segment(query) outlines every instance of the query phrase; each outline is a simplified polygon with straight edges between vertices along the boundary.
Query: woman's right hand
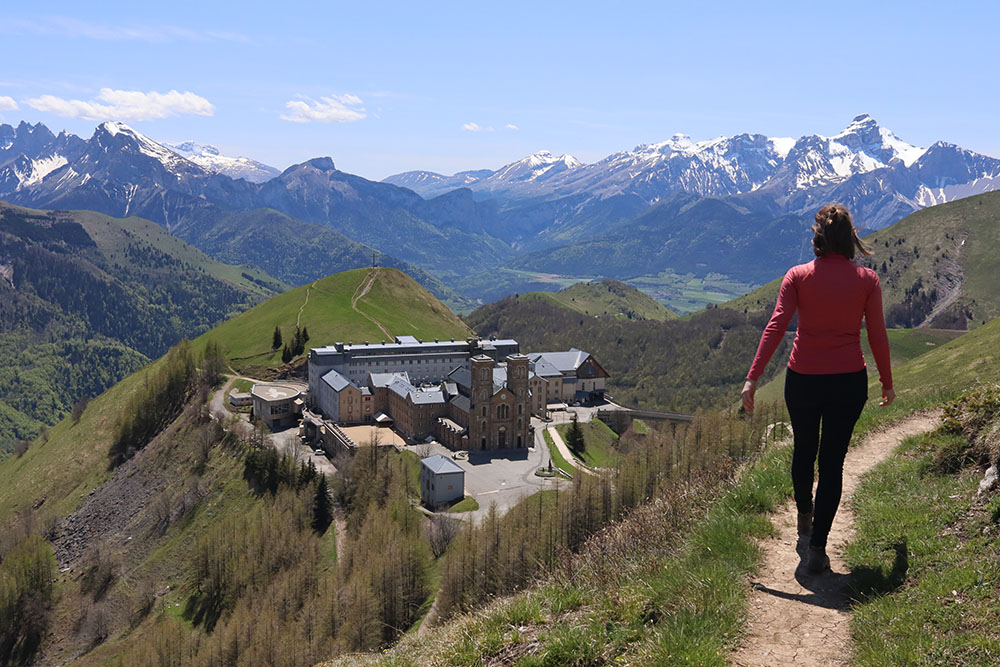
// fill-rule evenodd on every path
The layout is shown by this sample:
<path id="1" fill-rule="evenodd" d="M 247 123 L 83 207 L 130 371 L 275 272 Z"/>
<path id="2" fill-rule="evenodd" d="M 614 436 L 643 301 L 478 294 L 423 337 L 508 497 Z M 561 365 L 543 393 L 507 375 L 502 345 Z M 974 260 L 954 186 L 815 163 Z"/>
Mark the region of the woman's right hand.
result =
<path id="1" fill-rule="evenodd" d="M 745 411 L 749 413 L 752 413 L 754 409 L 754 400 L 757 383 L 747 378 L 741 393 L 742 405 Z"/>
<path id="2" fill-rule="evenodd" d="M 895 393 L 893 389 L 889 389 L 887 390 L 883 390 L 882 399 L 879 403 L 879 405 L 884 407 L 888 406 L 892 404 L 895 398 Z"/>

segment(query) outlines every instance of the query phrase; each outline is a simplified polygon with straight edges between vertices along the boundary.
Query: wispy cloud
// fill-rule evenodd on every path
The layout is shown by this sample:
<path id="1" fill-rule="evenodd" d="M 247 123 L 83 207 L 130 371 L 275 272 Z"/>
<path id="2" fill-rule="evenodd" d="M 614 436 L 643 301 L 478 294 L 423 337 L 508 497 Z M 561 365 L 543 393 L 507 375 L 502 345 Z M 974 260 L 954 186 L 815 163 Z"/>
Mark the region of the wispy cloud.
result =
<path id="1" fill-rule="evenodd" d="M 37 110 L 61 116 L 89 120 L 111 120 L 140 121 L 156 119 L 179 115 L 193 115 L 210 116 L 214 114 L 214 106 L 206 99 L 191 92 L 179 92 L 173 89 L 167 93 L 118 90 L 103 87 L 95 100 L 82 100 L 68 99 L 52 95 L 44 95 L 26 100 L 27 105 Z"/>
<path id="2" fill-rule="evenodd" d="M 463 131 L 472 132 L 493 132 L 497 130 L 492 126 L 481 126 L 475 122 L 469 122 L 464 124 L 460 127 Z M 508 123 L 503 126 L 503 129 L 515 131 L 519 130 L 518 126 Z"/>
<path id="3" fill-rule="evenodd" d="M 491 132 L 495 131 L 495 128 L 491 126 L 481 126 L 474 122 L 469 122 L 462 125 L 461 129 L 465 131 L 472 132 Z"/>
<path id="4" fill-rule="evenodd" d="M 66 16 L 48 16 L 37 19 L 24 19 L 8 17 L 0 17 L 0 33 L 66 37 L 108 41 L 139 41 L 153 43 L 186 42 L 250 42 L 249 36 L 230 31 L 194 29 L 165 24 L 149 25 L 100 23 Z"/>
<path id="5" fill-rule="evenodd" d="M 364 119 L 367 115 L 362 100 L 357 96 L 349 93 L 342 95 L 332 95 L 315 100 L 303 96 L 299 99 L 287 101 L 285 105 L 287 112 L 281 115 L 282 119 L 292 122 L 300 123 L 315 122 L 340 123 L 352 122 Z"/>
<path id="6" fill-rule="evenodd" d="M 19 108 L 17 102 L 12 98 L 8 96 L 0 96 L 0 111 L 5 111 L 16 110 Z"/>

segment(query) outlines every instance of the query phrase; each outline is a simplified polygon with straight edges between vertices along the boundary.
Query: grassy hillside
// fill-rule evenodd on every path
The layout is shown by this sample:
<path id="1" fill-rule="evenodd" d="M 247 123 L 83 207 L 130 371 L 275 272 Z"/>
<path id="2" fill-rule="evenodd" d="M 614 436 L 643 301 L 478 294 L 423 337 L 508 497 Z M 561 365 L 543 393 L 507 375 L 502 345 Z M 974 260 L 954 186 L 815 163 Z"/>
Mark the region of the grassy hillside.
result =
<path id="1" fill-rule="evenodd" d="M 870 258 L 856 258 L 877 271 L 882 284 L 888 326 L 914 327 L 922 324 L 940 328 L 974 328 L 1000 315 L 1000 272 L 997 268 L 995 249 L 1000 241 L 1000 192 L 992 192 L 921 210 L 888 227 L 864 238 L 876 253 Z M 771 311 L 781 282 L 779 278 L 744 296 L 724 304 L 727 308 Z"/>
<path id="2" fill-rule="evenodd" d="M 890 356 L 894 371 L 894 379 L 896 374 L 895 367 L 925 354 L 967 333 L 959 330 L 942 330 L 925 328 L 923 329 L 891 329 L 887 331 L 890 347 Z M 783 400 L 783 393 L 787 355 L 780 357 L 775 356 L 769 365 L 776 366 L 779 370 L 772 380 L 758 388 L 758 400 L 771 401 Z M 877 370 L 866 336 L 862 333 L 861 340 L 862 348 L 871 381 L 876 380 Z M 895 385 L 899 384 L 897 379 Z"/>
<path id="3" fill-rule="evenodd" d="M 80 397 L 97 395 L 151 359 L 159 356 L 178 340 L 194 336 L 284 288 L 283 284 L 258 270 L 221 264 L 175 237 L 156 224 L 138 218 L 116 219 L 89 212 L 37 211 L 0 204 L 0 359 L 0 448 L 9 447 L 11 441 L 34 437 L 42 426 L 56 423 Z"/>
<path id="4" fill-rule="evenodd" d="M 109 466 L 111 446 L 128 414 L 150 414 L 155 406 L 135 402 L 163 399 L 153 391 L 165 370 L 183 368 L 178 349 L 200 354 L 214 340 L 231 353 L 253 357 L 258 369 L 282 366 L 269 349 L 275 324 L 292 329 L 300 309 L 315 343 L 384 338 L 380 326 L 397 335 L 465 337 L 469 330 L 433 296 L 400 271 L 382 268 L 341 273 L 278 296 L 223 324 L 139 370 L 91 401 L 77 419 L 63 418 L 19 455 L 0 460 L 0 561 L 43 535 L 61 571 L 35 617 L 49 626 L 41 646 L 42 661 L 73 660 L 82 664 L 208 664 L 222 651 L 237 650 L 248 664 L 258 664 L 279 645 L 291 664 L 310 664 L 337 651 L 378 646 L 414 621 L 440 567 L 431 536 L 453 528 L 432 525 L 411 507 L 416 494 L 410 462 L 393 453 L 338 463 L 339 477 L 333 489 L 347 521 L 346 532 L 335 539 L 333 528 L 315 527 L 317 484 L 295 460 L 263 457 L 253 445 L 225 435 L 202 409 L 206 389 L 201 371 L 188 372 L 187 407 L 120 464 Z M 270 609 L 266 624 L 282 636 L 244 631 L 249 621 L 260 622 L 260 605 Z M 388 582 L 397 599 L 373 583 Z M 368 607 L 371 618 L 358 609 L 374 602 L 385 607 Z M 354 633 L 356 621 L 369 630 Z"/>
<path id="5" fill-rule="evenodd" d="M 463 339 L 471 332 L 451 311 L 410 277 L 398 270 L 383 267 L 376 269 L 356 269 L 329 276 L 288 291 L 222 324 L 201 338 L 217 340 L 223 347 L 234 368 L 247 371 L 280 366 L 282 350 L 271 350 L 274 327 L 280 327 L 285 341 L 291 341 L 297 324 L 306 328 L 310 337 L 308 346 L 319 346 L 342 342 L 377 342 L 409 334 L 420 339 L 448 338 Z"/>
<path id="6" fill-rule="evenodd" d="M 579 424 L 584 440 L 584 446 L 582 450 L 574 453 L 588 466 L 603 468 L 612 468 L 622 459 L 621 453 L 616 449 L 619 438 L 605 423 L 599 420 L 594 420 L 590 422 Z M 568 437 L 572 424 L 560 424 L 555 427 L 565 442 L 569 442 Z"/>
<path id="7" fill-rule="evenodd" d="M 574 284 L 558 292 L 534 292 L 520 295 L 520 299 L 536 299 L 586 315 L 611 316 L 627 319 L 643 319 L 660 321 L 676 319 L 677 315 L 640 290 L 619 281 L 609 279 L 598 282 Z"/>
<path id="8" fill-rule="evenodd" d="M 425 339 L 468 336 L 469 329 L 431 295 L 402 272 L 383 268 L 376 271 L 369 290 L 357 303 L 357 312 L 351 306 L 354 295 L 360 292 L 372 272 L 361 269 L 338 274 L 279 295 L 215 327 L 195 341 L 193 347 L 202 350 L 209 340 L 218 342 L 234 367 L 275 368 L 281 366 L 280 354 L 270 350 L 274 326 L 281 326 L 290 339 L 300 307 L 313 345 L 345 341 L 379 340 L 386 336 L 366 315 L 373 317 L 395 335 L 412 335 Z M 22 508 L 38 503 L 60 515 L 76 506 L 82 494 L 107 479 L 107 452 L 113 428 L 124 406 L 149 373 L 156 373 L 157 361 L 114 385 L 87 405 L 78 424 L 67 418 L 55 424 L 19 458 L 13 457 L 0 463 L 0 477 L 6 481 L 0 488 L 0 525 Z M 303 307 L 307 289 L 310 302 Z"/>

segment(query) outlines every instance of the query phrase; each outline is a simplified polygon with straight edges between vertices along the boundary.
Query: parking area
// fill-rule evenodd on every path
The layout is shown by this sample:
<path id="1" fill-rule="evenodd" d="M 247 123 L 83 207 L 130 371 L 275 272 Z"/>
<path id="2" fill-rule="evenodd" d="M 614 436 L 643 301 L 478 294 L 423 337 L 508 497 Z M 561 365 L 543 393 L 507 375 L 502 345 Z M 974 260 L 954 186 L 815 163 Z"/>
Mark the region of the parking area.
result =
<path id="1" fill-rule="evenodd" d="M 535 470 L 548 463 L 548 453 L 539 447 L 517 450 L 505 450 L 501 452 L 470 452 L 468 460 L 454 459 L 454 452 L 437 442 L 409 446 L 404 448 L 423 457 L 441 453 L 451 459 L 465 471 L 465 492 L 476 499 L 480 506 L 479 510 L 454 516 L 470 519 L 477 522 L 485 516 L 493 503 L 502 514 L 514 506 L 524 497 L 543 489 L 555 488 L 560 482 L 553 478 L 543 478 L 535 475 Z"/>
<path id="2" fill-rule="evenodd" d="M 337 471 L 332 462 L 324 455 L 315 453 L 313 449 L 302 442 L 298 434 L 298 427 L 295 426 L 276 431 L 266 434 L 265 439 L 280 452 L 293 456 L 296 461 L 311 461 L 316 465 L 318 472 L 329 475 L 335 475 Z"/>

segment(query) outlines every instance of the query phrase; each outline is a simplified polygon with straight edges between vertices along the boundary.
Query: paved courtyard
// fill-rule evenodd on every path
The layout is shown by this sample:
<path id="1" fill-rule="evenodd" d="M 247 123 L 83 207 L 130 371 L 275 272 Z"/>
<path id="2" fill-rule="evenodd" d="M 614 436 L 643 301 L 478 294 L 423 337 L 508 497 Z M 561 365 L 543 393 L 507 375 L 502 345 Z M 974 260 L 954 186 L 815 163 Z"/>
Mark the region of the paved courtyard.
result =
<path id="1" fill-rule="evenodd" d="M 404 448 L 421 456 L 441 454 L 451 459 L 465 471 L 465 492 L 476 499 L 480 506 L 479 511 L 457 514 L 453 516 L 472 519 L 478 523 L 486 514 L 492 504 L 496 504 L 498 511 L 504 513 L 525 497 L 543 489 L 554 489 L 569 482 L 563 478 L 544 478 L 534 475 L 535 470 L 548 464 L 549 456 L 544 445 L 520 450 L 508 450 L 498 453 L 483 453 L 471 452 L 468 460 L 453 459 L 454 451 L 436 443 L 412 445 Z"/>

